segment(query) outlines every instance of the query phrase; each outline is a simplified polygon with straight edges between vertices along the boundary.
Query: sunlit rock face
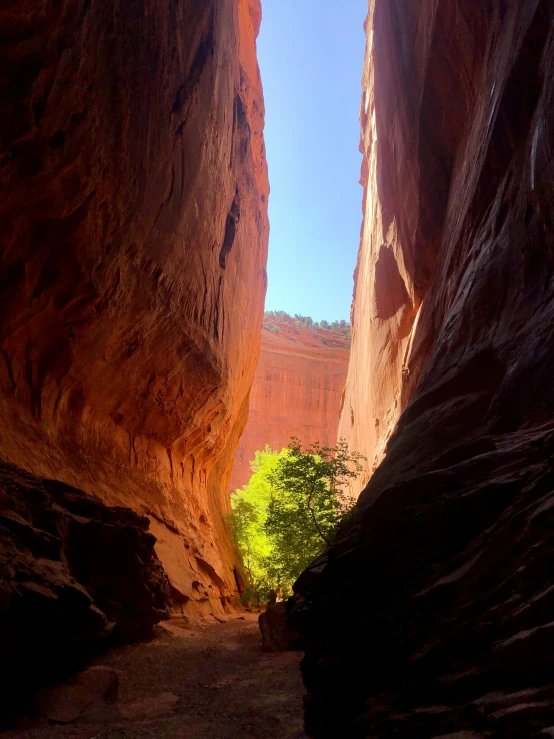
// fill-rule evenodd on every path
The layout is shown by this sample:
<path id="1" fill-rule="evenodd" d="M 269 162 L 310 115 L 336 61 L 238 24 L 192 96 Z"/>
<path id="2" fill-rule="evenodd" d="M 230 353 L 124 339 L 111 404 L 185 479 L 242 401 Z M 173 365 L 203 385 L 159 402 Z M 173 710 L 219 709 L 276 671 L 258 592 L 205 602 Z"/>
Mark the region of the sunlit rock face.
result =
<path id="1" fill-rule="evenodd" d="M 323 446 L 335 446 L 341 399 L 345 381 L 349 354 L 349 339 L 324 329 L 317 330 L 297 329 L 292 321 L 280 322 L 280 334 L 263 329 L 260 357 L 251 391 L 248 421 L 238 447 L 230 480 L 231 493 L 247 483 L 251 474 L 250 464 L 257 450 L 263 450 L 267 444 L 274 450 L 279 451 L 288 444 L 292 436 L 297 436 L 305 447 L 316 441 Z"/>
<path id="2" fill-rule="evenodd" d="M 101 498 L 105 503 L 128 506 L 150 517 L 160 557 L 171 580 L 176 601 L 193 610 L 222 610 L 236 588 L 232 547 L 222 520 L 228 508 L 227 483 L 237 442 L 246 419 L 248 396 L 257 360 L 266 278 L 268 186 L 262 133 L 264 108 L 254 45 L 261 17 L 258 0 L 156 3 L 36 2 L 19 0 L 0 10 L 2 74 L 1 179 L 0 220 L 2 229 L 0 343 L 0 457 L 39 475 L 62 480 Z"/>
<path id="3" fill-rule="evenodd" d="M 356 278 L 352 358 L 342 423 L 375 464 L 387 453 L 359 499 L 357 511 L 323 559 L 299 578 L 291 627 L 300 631 L 307 651 L 302 670 L 308 691 L 306 710 L 308 733 L 316 737 L 416 736 L 435 737 L 470 730 L 472 736 L 534 736 L 554 724 L 554 695 L 549 655 L 553 638 L 551 573 L 554 488 L 554 387 L 552 383 L 554 298 L 554 185 L 552 163 L 554 132 L 554 5 L 546 0 L 523 3 L 421 0 L 373 0 L 369 9 L 362 112 L 364 224 Z"/>

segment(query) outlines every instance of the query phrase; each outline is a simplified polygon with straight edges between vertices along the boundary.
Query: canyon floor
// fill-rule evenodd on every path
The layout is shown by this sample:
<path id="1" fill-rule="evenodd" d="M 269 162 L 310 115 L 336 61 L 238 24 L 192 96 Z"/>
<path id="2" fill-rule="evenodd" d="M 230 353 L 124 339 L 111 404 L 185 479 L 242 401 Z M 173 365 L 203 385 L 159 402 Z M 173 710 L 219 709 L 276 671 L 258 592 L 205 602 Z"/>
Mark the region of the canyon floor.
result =
<path id="1" fill-rule="evenodd" d="M 164 628 L 157 627 L 154 639 L 146 643 L 115 648 L 102 656 L 96 663 L 116 669 L 119 674 L 119 705 L 128 718 L 101 723 L 47 724 L 6 732 L 3 739 L 51 739 L 132 739 L 139 737 L 186 739 L 303 739 L 302 695 L 304 691 L 299 668 L 301 652 L 265 653 L 261 651 L 257 615 L 245 614 L 220 623 L 190 630 L 183 619 L 172 619 Z"/>

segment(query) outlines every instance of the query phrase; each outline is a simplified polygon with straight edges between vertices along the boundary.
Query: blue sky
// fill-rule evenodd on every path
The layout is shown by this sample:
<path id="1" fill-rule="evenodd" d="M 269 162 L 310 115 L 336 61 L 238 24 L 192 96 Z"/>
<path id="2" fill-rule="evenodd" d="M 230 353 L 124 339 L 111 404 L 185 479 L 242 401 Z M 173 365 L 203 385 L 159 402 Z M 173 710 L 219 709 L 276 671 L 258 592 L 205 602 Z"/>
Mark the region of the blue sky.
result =
<path id="1" fill-rule="evenodd" d="M 270 237 L 266 310 L 279 310 L 311 316 L 315 320 L 349 319 L 354 270 L 360 233 L 362 188 L 358 185 L 361 157 L 358 150 L 362 68 L 365 42 L 363 23 L 367 10 L 367 0 L 262 0 L 263 18 L 258 44 L 258 56 L 264 90 L 266 113 L 265 135 L 271 192 L 269 201 Z"/>

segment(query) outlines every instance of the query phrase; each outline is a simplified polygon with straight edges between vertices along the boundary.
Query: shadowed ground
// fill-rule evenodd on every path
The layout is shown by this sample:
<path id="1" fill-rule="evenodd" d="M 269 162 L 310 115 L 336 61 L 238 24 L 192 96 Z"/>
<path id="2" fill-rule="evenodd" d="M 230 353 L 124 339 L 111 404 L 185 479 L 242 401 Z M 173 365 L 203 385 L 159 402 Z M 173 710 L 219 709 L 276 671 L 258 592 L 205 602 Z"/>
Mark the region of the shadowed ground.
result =
<path id="1" fill-rule="evenodd" d="M 24 737 L 28 739 L 57 739 L 64 736 L 73 739 L 133 739 L 137 737 L 165 737 L 193 739 L 233 739 L 258 738 L 303 739 L 302 704 L 303 687 L 299 669 L 301 652 L 270 654 L 261 652 L 257 616 L 248 615 L 198 630 L 188 630 L 184 619 L 172 619 L 168 625 L 170 632 L 157 626 L 155 639 L 147 643 L 113 649 L 96 662 L 120 670 L 119 704 L 129 707 L 126 712 L 135 715 L 111 722 L 63 725 L 44 725 L 4 734 L 5 739 Z"/>

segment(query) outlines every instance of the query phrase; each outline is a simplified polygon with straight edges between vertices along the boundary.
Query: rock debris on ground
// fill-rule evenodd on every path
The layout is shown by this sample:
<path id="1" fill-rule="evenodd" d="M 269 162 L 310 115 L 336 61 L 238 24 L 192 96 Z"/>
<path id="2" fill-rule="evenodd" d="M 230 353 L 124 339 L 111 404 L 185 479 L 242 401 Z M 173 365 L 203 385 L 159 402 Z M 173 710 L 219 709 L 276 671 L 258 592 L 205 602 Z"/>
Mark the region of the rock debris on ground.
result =
<path id="1" fill-rule="evenodd" d="M 118 717 L 113 721 L 107 713 L 99 723 L 52 724 L 42 718 L 41 723 L 4 734 L 4 739 L 70 739 L 132 739 L 139 737 L 186 739 L 303 739 L 302 695 L 303 687 L 299 668 L 302 652 L 262 653 L 256 615 L 247 615 L 192 630 L 185 619 L 173 618 L 163 627 L 156 627 L 154 638 L 149 642 L 116 648 L 98 658 L 97 663 L 117 670 L 119 676 Z"/>

